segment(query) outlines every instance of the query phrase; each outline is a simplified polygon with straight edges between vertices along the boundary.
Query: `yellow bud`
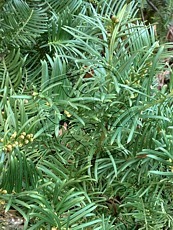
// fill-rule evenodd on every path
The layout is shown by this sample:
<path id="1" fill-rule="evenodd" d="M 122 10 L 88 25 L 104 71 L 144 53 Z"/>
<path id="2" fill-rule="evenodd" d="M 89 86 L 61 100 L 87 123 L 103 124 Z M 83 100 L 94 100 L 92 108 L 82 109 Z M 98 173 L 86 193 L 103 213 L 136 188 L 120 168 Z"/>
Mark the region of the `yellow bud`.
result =
<path id="1" fill-rule="evenodd" d="M 9 144 L 9 145 L 6 146 L 8 152 L 11 152 L 13 148 L 13 146 Z"/>
<path id="2" fill-rule="evenodd" d="M 130 82 L 127 80 L 125 80 L 125 84 L 129 84 Z"/>
<path id="3" fill-rule="evenodd" d="M 28 144 L 29 142 L 29 140 L 25 140 L 25 144 Z"/>
<path id="4" fill-rule="evenodd" d="M 71 117 L 72 116 L 68 111 L 64 110 L 64 115 L 65 113 L 67 117 Z"/>
<path id="5" fill-rule="evenodd" d="M 11 136 L 12 139 L 16 138 L 17 134 L 16 130 Z"/>
<path id="6" fill-rule="evenodd" d="M 50 103 L 48 102 L 45 103 L 47 104 L 45 105 L 50 106 Z"/>
<path id="7" fill-rule="evenodd" d="M 33 92 L 32 95 L 33 96 L 37 96 L 39 94 L 37 92 Z"/>
<path id="8" fill-rule="evenodd" d="M 119 21 L 119 20 L 114 14 L 112 17 L 111 15 L 111 19 L 114 23 L 118 23 Z"/>
<path id="9" fill-rule="evenodd" d="M 5 203 L 5 201 L 4 200 L 0 200 L 0 205 L 4 205 Z"/>
<path id="10" fill-rule="evenodd" d="M 23 139 L 25 138 L 24 135 L 20 135 L 20 138 Z"/>
<path id="11" fill-rule="evenodd" d="M 24 100 L 24 104 L 27 104 L 29 101 L 25 99 Z"/>

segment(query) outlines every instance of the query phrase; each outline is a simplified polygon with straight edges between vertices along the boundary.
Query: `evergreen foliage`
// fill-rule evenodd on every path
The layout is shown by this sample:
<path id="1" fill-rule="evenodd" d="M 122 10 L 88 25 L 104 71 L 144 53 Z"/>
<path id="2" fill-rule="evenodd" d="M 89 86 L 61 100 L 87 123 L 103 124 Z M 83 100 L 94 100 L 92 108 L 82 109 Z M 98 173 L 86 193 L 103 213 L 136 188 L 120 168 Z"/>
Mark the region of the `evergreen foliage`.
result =
<path id="1" fill-rule="evenodd" d="M 165 63 L 165 59 L 170 60 L 172 56 L 171 43 L 160 44 L 156 36 L 155 26 L 147 25 L 138 17 L 140 9 L 139 1 L 111 0 L 92 1 L 80 0 L 65 0 L 61 1 L 53 0 L 8 0 L 2 2 L 0 6 L 0 82 L 1 86 L 0 141 L 0 206 L 1 216 L 9 214 L 7 224 L 0 218 L 3 225 L 11 225 L 17 229 L 24 223 L 24 229 L 32 230 L 37 229 L 71 229 L 75 230 L 88 229 L 100 230 L 117 229 L 143 229 L 150 230 L 173 229 L 172 205 L 173 173 L 173 115 L 173 85 L 171 67 L 170 63 Z M 159 87 L 158 75 L 169 70 L 169 84 Z M 18 215 L 18 222 L 12 223 L 11 209 Z"/>

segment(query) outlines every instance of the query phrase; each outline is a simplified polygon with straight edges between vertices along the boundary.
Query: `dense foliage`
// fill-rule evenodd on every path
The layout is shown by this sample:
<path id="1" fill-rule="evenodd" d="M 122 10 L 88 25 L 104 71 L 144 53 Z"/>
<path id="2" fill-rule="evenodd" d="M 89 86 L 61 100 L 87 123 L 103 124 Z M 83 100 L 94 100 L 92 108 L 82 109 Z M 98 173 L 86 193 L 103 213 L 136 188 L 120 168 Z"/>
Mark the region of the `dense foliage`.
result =
<path id="1" fill-rule="evenodd" d="M 19 229 L 23 223 L 25 229 L 69 229 L 78 230 L 85 229 L 104 230 L 119 229 L 123 230 L 140 229 L 173 229 L 172 201 L 173 177 L 173 85 L 171 67 L 171 43 L 159 44 L 156 27 L 140 19 L 140 11 L 145 15 L 144 9 L 148 8 L 147 1 L 103 0 L 98 1 L 76 0 L 65 0 L 61 1 L 53 0 L 7 0 L 0 3 L 0 82 L 1 86 L 0 141 L 0 208 L 2 225 L 11 225 Z M 163 81 L 163 77 L 168 81 L 166 85 Z"/>

